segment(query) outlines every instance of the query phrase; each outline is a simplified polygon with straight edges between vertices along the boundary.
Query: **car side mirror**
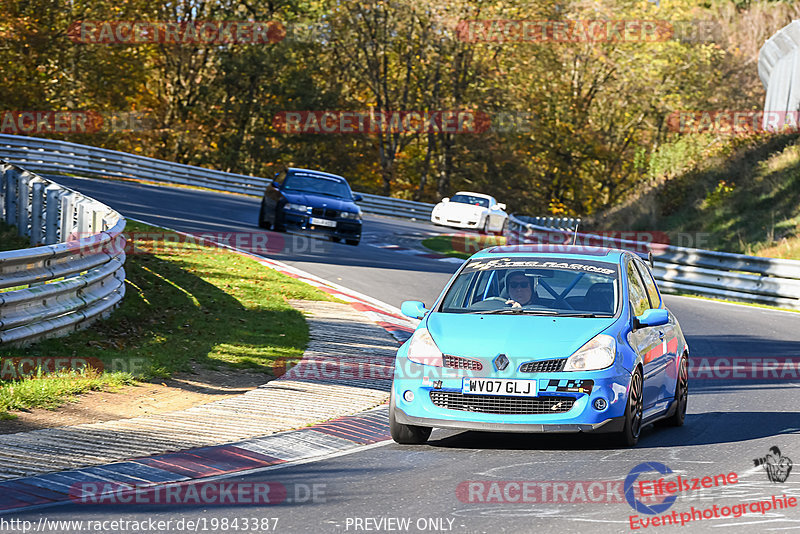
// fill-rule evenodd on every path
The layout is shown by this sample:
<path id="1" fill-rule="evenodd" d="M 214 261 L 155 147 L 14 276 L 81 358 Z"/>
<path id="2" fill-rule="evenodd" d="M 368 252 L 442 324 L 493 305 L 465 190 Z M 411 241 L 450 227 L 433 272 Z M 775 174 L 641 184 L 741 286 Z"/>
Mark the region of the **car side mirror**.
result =
<path id="1" fill-rule="evenodd" d="M 445 203 L 449 202 L 450 198 L 448 197 L 444 197 L 442 200 L 443 203 Z"/>
<path id="2" fill-rule="evenodd" d="M 667 324 L 669 321 L 669 315 L 666 309 L 661 308 L 659 309 L 649 309 L 642 314 L 635 317 L 634 323 L 636 328 L 653 327 L 661 326 Z"/>
<path id="3" fill-rule="evenodd" d="M 404 301 L 401 305 L 401 312 L 402 314 L 415 319 L 422 319 L 427 311 L 423 302 L 419 301 Z"/>
<path id="4" fill-rule="evenodd" d="M 355 193 L 354 195 L 353 193 L 353 198 L 354 202 L 359 202 L 363 200 L 363 196 L 361 194 Z"/>
<path id="5" fill-rule="evenodd" d="M 497 209 L 501 210 L 505 210 L 506 208 L 506 204 L 502 203 L 498 203 L 496 206 Z"/>
<path id="6" fill-rule="evenodd" d="M 271 184 L 274 188 L 279 189 L 280 189 L 280 183 L 274 180 L 273 180 Z"/>

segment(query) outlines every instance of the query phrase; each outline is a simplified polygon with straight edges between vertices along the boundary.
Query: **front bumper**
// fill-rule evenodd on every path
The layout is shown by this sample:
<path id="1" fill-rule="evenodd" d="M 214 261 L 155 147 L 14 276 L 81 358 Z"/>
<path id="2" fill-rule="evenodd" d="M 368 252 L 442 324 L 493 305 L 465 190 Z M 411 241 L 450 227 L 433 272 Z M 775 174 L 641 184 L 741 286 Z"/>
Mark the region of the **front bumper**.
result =
<path id="1" fill-rule="evenodd" d="M 525 373 L 514 371 L 498 374 L 480 374 L 492 378 L 527 380 L 536 380 L 537 397 L 523 397 L 475 395 L 462 392 L 462 382 L 470 371 L 421 365 L 398 356 L 393 384 L 395 417 L 399 423 L 419 426 L 502 432 L 560 433 L 579 432 L 617 432 L 623 428 L 628 389 L 631 375 L 623 367 L 615 365 L 605 370 L 576 373 L 572 372 L 547 372 Z M 534 398 L 543 402 L 553 398 L 572 402 L 571 406 L 563 411 L 550 413 L 549 409 L 537 409 L 528 414 L 516 409 Z M 468 401 L 447 403 L 432 399 L 431 392 L 449 394 Z M 595 406 L 595 401 L 600 398 L 605 401 L 605 407 L 599 411 Z M 579 390 L 574 386 L 576 380 L 592 386 Z M 503 413 L 490 413 L 495 406 L 502 406 Z M 409 402 L 403 396 L 410 397 L 414 398 Z M 441 395 L 432 395 L 440 400 Z"/>
<path id="2" fill-rule="evenodd" d="M 436 224 L 457 228 L 475 228 L 479 227 L 481 222 L 480 219 L 476 221 L 452 220 L 448 220 L 445 216 L 431 215 L 431 221 Z"/>
<path id="3" fill-rule="evenodd" d="M 306 214 L 302 214 L 295 212 L 283 211 L 283 224 L 288 229 L 296 229 L 330 237 L 334 237 L 344 239 L 357 240 L 361 238 L 362 226 L 362 221 L 360 220 L 337 218 L 335 227 L 312 225 L 310 221 L 311 216 Z"/>
<path id="4" fill-rule="evenodd" d="M 549 433 L 568 433 L 589 432 L 608 433 L 621 431 L 624 426 L 624 417 L 613 418 L 607 419 L 599 423 L 589 424 L 566 424 L 508 423 L 493 423 L 462 421 L 454 421 L 446 419 L 425 418 L 410 416 L 399 409 L 395 408 L 395 417 L 397 421 L 403 424 L 428 427 L 447 428 L 493 432 Z"/>

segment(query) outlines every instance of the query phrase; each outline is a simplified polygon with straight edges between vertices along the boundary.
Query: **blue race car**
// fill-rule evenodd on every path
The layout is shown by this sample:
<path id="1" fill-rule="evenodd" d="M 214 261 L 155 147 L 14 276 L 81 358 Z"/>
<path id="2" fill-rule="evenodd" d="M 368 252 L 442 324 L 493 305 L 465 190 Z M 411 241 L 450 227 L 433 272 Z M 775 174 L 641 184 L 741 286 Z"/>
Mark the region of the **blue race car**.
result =
<path id="1" fill-rule="evenodd" d="M 405 315 L 422 320 L 412 336 L 397 352 L 390 402 L 390 429 L 393 440 L 406 444 L 425 443 L 434 427 L 509 432 L 615 432 L 625 446 L 636 445 L 643 425 L 657 421 L 678 427 L 684 423 L 688 392 L 688 347 L 676 318 L 665 306 L 648 265 L 633 253 L 615 249 L 536 245 L 485 248 L 468 259 L 451 279 L 430 311 L 417 301 L 404 302 L 401 309 Z"/>

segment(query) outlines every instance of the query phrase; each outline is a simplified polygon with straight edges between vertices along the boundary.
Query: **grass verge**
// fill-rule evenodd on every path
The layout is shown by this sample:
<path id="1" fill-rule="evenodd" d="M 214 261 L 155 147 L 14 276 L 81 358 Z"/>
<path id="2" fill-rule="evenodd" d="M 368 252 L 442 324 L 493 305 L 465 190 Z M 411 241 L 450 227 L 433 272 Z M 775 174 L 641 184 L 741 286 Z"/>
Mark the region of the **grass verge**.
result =
<path id="1" fill-rule="evenodd" d="M 171 242 L 153 237 L 165 235 L 163 229 L 129 221 L 127 232 L 137 238 L 129 250 L 126 265 L 126 295 L 121 306 L 109 318 L 64 338 L 45 340 L 29 347 L 0 349 L 5 377 L 19 369 L 16 365 L 23 359 L 37 358 L 58 359 L 82 359 L 101 362 L 102 371 L 78 371 L 0 381 L 0 418 L 9 418 L 9 411 L 39 407 L 52 408 L 75 394 L 91 389 L 111 389 L 134 381 L 170 376 L 173 372 L 190 370 L 191 361 L 215 369 L 249 368 L 271 375 L 274 362 L 280 358 L 300 358 L 308 342 L 308 329 L 303 315 L 288 304 L 287 299 L 334 300 L 328 294 L 263 266 L 256 261 L 221 248 Z"/>
<path id="2" fill-rule="evenodd" d="M 597 216 L 590 224 L 590 230 L 620 230 L 665 231 L 670 237 L 673 244 L 698 248 L 800 260 L 800 140 L 797 134 L 754 136 L 750 138 L 725 140 L 726 149 L 713 157 L 705 158 L 695 166 L 650 188 L 643 187 L 641 194 L 624 205 Z"/>
<path id="3" fill-rule="evenodd" d="M 6 224 L 6 223 L 0 221 L 0 251 L 6 251 L 26 248 L 30 247 L 28 238 L 20 237 L 17 233 L 16 228 Z"/>
<path id="4" fill-rule="evenodd" d="M 454 234 L 452 235 L 441 235 L 427 238 L 422 241 L 422 245 L 426 248 L 434 252 L 448 256 L 466 259 L 476 252 L 485 248 L 498 245 L 505 245 L 506 240 L 504 236 L 483 235 L 473 234 Z"/>

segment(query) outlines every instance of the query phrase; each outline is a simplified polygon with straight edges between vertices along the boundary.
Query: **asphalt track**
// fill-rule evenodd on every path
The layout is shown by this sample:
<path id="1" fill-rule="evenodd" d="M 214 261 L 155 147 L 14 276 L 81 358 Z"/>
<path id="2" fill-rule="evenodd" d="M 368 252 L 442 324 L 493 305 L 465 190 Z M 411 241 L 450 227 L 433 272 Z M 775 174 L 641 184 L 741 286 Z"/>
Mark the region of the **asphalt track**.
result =
<path id="1" fill-rule="evenodd" d="M 277 527 L 248 532 L 533 532 L 632 532 L 630 516 L 654 517 L 634 511 L 625 500 L 623 481 L 631 470 L 643 462 L 660 462 L 684 477 L 701 477 L 736 472 L 739 482 L 726 487 L 683 492 L 665 514 L 755 502 L 780 494 L 800 498 L 800 472 L 796 467 L 784 484 L 769 482 L 764 470 L 752 461 L 765 455 L 771 446 L 779 446 L 784 456 L 800 460 L 800 378 L 790 376 L 781 378 L 692 379 L 686 426 L 676 429 L 645 427 L 638 448 L 618 449 L 602 437 L 504 434 L 435 430 L 426 446 L 401 446 L 391 442 L 342 456 L 235 477 L 228 481 L 280 482 L 290 489 L 318 484 L 325 494 L 314 502 L 286 502 L 269 506 L 90 506 L 73 504 L 8 516 L 39 522 L 39 518 L 93 520 L 193 519 L 210 532 L 235 532 L 232 520 L 248 518 L 278 518 Z M 457 265 L 375 247 L 418 238 L 415 233 L 444 231 L 430 225 L 367 216 L 362 245 L 355 247 L 319 241 L 313 246 L 302 240 L 273 251 L 269 256 L 394 305 L 410 299 L 432 302 Z M 681 323 L 695 359 L 714 357 L 761 359 L 779 357 L 800 358 L 800 314 L 667 295 L 666 301 Z M 246 197 L 118 182 L 59 178 L 60 182 L 104 202 L 130 217 L 189 232 L 247 232 L 255 230 L 258 200 Z M 742 517 L 705 519 L 680 526 L 653 526 L 642 530 L 680 532 L 733 530 L 758 532 L 800 530 L 800 502 L 797 507 L 763 513 L 750 511 Z M 609 497 L 591 502 L 598 494 L 581 494 L 597 481 L 606 485 Z M 513 482 L 528 482 L 529 492 L 524 498 Z M 571 481 L 566 493 L 552 490 L 563 482 Z M 411 521 L 408 529 L 401 523 L 389 518 Z M 474 493 L 463 491 L 472 480 Z M 227 530 L 218 521 L 229 519 Z M 641 478 L 658 478 L 653 472 Z"/>

